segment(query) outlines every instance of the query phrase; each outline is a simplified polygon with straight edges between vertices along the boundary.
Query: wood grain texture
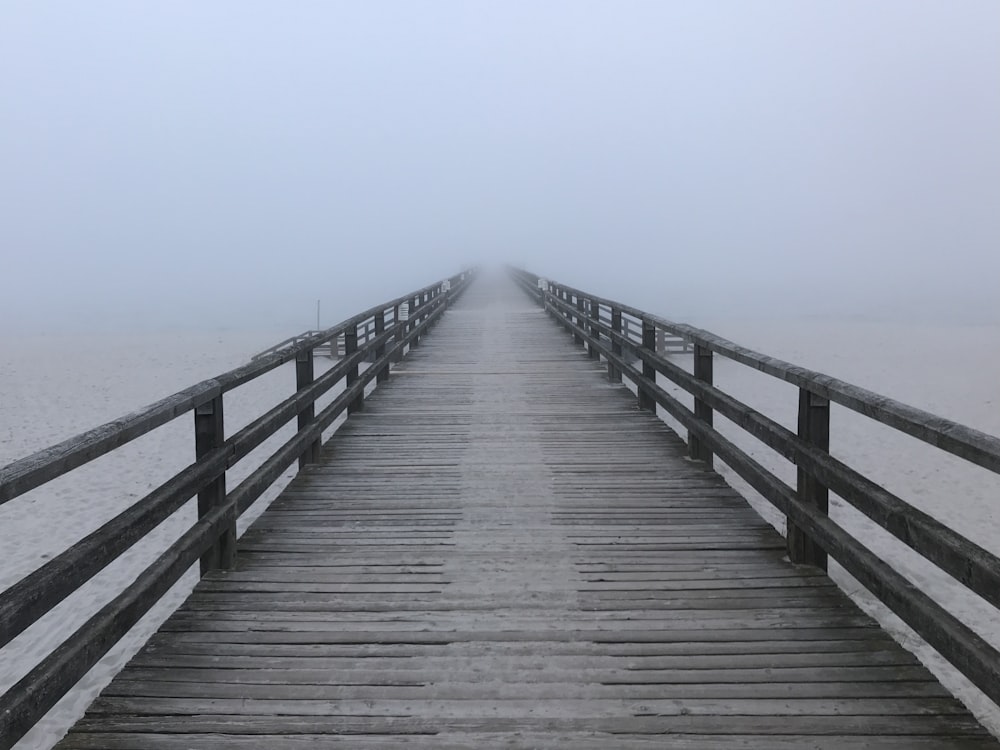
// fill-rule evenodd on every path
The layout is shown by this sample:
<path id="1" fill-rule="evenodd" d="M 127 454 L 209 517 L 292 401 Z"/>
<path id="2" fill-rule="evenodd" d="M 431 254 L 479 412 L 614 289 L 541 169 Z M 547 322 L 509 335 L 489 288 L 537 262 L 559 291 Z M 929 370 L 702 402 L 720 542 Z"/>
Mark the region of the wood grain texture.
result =
<path id="1" fill-rule="evenodd" d="M 687 459 L 687 447 L 623 388 L 508 281 L 481 281 L 470 289 L 324 448 L 319 462 L 308 466 L 242 537 L 236 570 L 212 572 L 98 699 L 58 748 L 157 748 L 660 748 L 702 749 L 1000 748 L 929 673 L 815 569 L 794 567 L 784 557 L 784 542 L 718 475 Z"/>

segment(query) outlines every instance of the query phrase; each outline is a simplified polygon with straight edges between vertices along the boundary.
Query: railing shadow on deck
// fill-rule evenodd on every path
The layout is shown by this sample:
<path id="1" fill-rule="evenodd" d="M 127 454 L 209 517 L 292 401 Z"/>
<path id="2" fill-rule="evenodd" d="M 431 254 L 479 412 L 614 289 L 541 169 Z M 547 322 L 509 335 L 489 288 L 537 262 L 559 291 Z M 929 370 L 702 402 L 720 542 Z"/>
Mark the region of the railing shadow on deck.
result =
<path id="1" fill-rule="evenodd" d="M 361 409 L 367 384 L 388 379 L 391 365 L 412 348 L 475 277 L 476 270 L 471 269 L 369 309 L 327 329 L 291 337 L 255 357 L 249 364 L 192 386 L 140 410 L 0 468 L 0 505 L 113 451 L 187 413 L 193 413 L 196 461 L 108 522 L 0 594 L 0 647 L 4 646 L 90 580 L 196 495 L 198 499 L 198 520 L 126 588 L 57 647 L 0 698 L 0 750 L 8 750 L 113 647 L 192 565 L 200 560 L 201 573 L 235 564 L 237 520 L 295 461 L 302 467 L 318 459 L 323 432 L 343 413 Z M 225 437 L 223 395 L 292 360 L 296 367 L 296 392 L 233 435 Z M 226 491 L 226 471 L 293 419 L 297 419 L 297 433 L 249 474 L 234 490 Z M 338 336 L 344 343 L 344 357 L 320 377 L 314 377 L 314 352 L 320 347 L 337 347 Z M 317 414 L 315 401 L 343 380 L 344 390 Z M 374 363 L 362 372 L 358 366 L 367 357 Z"/>
<path id="2" fill-rule="evenodd" d="M 606 360 L 610 380 L 621 382 L 623 374 L 635 384 L 641 409 L 663 408 L 686 429 L 690 457 L 711 466 L 715 455 L 786 516 L 789 559 L 826 570 L 828 554 L 992 700 L 1000 706 L 1000 652 L 828 516 L 828 495 L 831 490 L 996 609 L 1000 607 L 1000 559 L 829 454 L 831 401 L 1000 475 L 1000 439 L 829 376 L 753 351 L 701 329 L 673 322 L 625 304 L 545 279 L 523 269 L 509 268 L 514 280 L 586 348 L 591 358 Z M 713 386 L 713 357 L 717 354 L 799 387 L 798 428 L 796 433 Z M 797 487 L 791 487 L 716 430 L 712 419 L 716 411 L 797 466 Z M 665 335 L 689 342 L 693 349 L 693 374 L 668 359 L 658 343 Z M 688 408 L 656 383 L 659 373 L 694 397 L 694 410 Z"/>

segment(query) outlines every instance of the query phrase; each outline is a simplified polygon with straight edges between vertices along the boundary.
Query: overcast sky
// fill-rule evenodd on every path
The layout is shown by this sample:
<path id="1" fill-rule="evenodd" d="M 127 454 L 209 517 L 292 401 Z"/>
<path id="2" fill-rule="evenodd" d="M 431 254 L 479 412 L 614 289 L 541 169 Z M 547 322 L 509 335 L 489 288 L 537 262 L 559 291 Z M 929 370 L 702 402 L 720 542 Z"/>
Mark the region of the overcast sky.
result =
<path id="1" fill-rule="evenodd" d="M 765 315 L 785 305 L 797 313 L 1000 315 L 1000 125 L 1000 2 L 954 0 L 734 2 L 539 2 L 319 2 L 62 2 L 3 0 L 0 11 L 0 321 L 25 329 L 58 321 L 79 325 L 310 326 L 317 297 L 338 317 L 485 259 L 519 261 L 544 274 L 689 321 L 716 310 Z"/>

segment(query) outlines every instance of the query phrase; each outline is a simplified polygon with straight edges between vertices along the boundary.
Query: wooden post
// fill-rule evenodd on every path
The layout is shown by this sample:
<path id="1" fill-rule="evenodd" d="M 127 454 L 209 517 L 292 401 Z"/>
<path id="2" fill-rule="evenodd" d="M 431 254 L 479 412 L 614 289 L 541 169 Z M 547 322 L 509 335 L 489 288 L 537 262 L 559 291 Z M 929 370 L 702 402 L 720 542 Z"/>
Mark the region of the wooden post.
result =
<path id="1" fill-rule="evenodd" d="M 611 309 L 611 330 L 617 333 L 622 333 L 622 314 L 620 309 L 613 307 Z M 608 376 L 610 381 L 615 382 L 622 382 L 622 372 L 609 358 L 608 363 Z M 614 355 L 622 356 L 622 344 L 612 338 L 611 348 Z"/>
<path id="2" fill-rule="evenodd" d="M 642 323 L 642 348 L 655 354 L 656 338 L 656 329 L 654 325 L 644 319 Z M 656 400 L 642 388 L 642 383 L 637 383 L 639 408 L 656 412 Z M 656 384 L 656 369 L 650 364 L 643 360 L 643 380 Z"/>
<path id="3" fill-rule="evenodd" d="M 374 334 L 376 338 L 384 334 L 385 330 L 385 310 L 379 310 L 374 317 Z M 384 383 L 389 377 L 389 366 L 387 362 L 379 371 L 376 377 L 376 384 Z M 385 355 L 386 348 L 384 343 L 375 348 L 375 360 L 377 361 Z"/>
<path id="4" fill-rule="evenodd" d="M 374 338 L 374 316 L 372 320 L 373 321 L 364 323 L 363 335 L 359 337 L 359 346 L 367 344 Z M 375 360 L 375 351 L 370 349 L 364 359 L 369 363 L 373 363 Z"/>
<path id="5" fill-rule="evenodd" d="M 830 405 L 828 399 L 814 394 L 803 388 L 799 393 L 798 430 L 799 437 L 824 451 L 829 452 L 830 416 Z M 827 567 L 827 553 L 801 529 L 789 520 L 787 524 L 787 540 L 789 559 L 794 563 L 814 566 L 825 571 Z M 829 490 L 801 467 L 797 469 L 797 488 L 799 501 L 805 505 L 810 505 L 824 514 L 828 514 L 829 500 Z"/>
<path id="6" fill-rule="evenodd" d="M 348 357 L 358 351 L 358 337 L 356 324 L 351 324 L 345 333 L 345 357 Z M 349 368 L 346 377 L 346 387 L 349 388 L 359 379 L 359 369 L 356 363 Z M 360 411 L 363 407 L 364 394 L 363 393 L 349 403 L 347 410 L 348 415 Z"/>
<path id="7" fill-rule="evenodd" d="M 577 293 L 575 303 L 577 312 L 574 319 L 576 326 L 582 329 L 584 325 L 584 298 Z M 574 340 L 576 344 L 581 345 L 584 343 L 584 339 L 578 332 L 574 332 Z"/>
<path id="8" fill-rule="evenodd" d="M 413 303 L 410 308 L 410 314 L 407 326 L 411 332 L 418 323 L 418 309 L 422 306 L 420 302 L 422 295 L 417 294 L 413 299 Z M 411 340 L 409 345 L 411 350 L 417 348 L 419 345 L 419 333 Z"/>
<path id="9" fill-rule="evenodd" d="M 599 319 L 600 305 L 593 299 L 589 299 L 589 316 L 592 321 L 589 330 L 590 335 L 595 339 L 599 339 L 600 331 L 596 324 Z M 588 353 L 591 359 L 600 359 L 599 351 L 596 345 L 592 343 L 588 343 Z"/>
<path id="10" fill-rule="evenodd" d="M 196 459 L 200 459 L 223 445 L 225 439 L 223 401 L 222 394 L 211 400 L 194 408 L 195 444 Z M 235 565 L 236 547 L 236 528 L 234 520 L 202 555 L 200 561 L 200 571 L 202 576 L 214 569 L 230 569 Z M 198 494 L 197 498 L 199 519 L 226 502 L 226 480 L 224 471 L 221 475 L 205 486 Z"/>
<path id="11" fill-rule="evenodd" d="M 693 363 L 694 377 L 710 386 L 713 382 L 713 351 L 696 343 Z M 692 459 L 705 462 L 710 468 L 713 463 L 713 454 L 708 445 L 704 443 L 694 434 L 689 432 L 688 440 L 689 444 L 689 454 Z M 712 426 L 714 421 L 714 412 L 708 404 L 695 397 L 694 404 L 695 417 L 708 426 Z"/>
<path id="12" fill-rule="evenodd" d="M 314 349 L 309 349 L 296 354 L 296 391 L 300 390 L 314 383 Z M 310 463 L 314 463 L 318 460 L 322 441 L 318 439 L 307 447 L 299 458 L 298 463 L 300 470 Z M 313 401 L 298 414 L 297 426 L 299 431 L 309 426 L 315 417 L 315 403 Z"/>
<path id="13" fill-rule="evenodd" d="M 395 362 L 400 362 L 403 357 L 403 345 L 402 343 L 406 333 L 406 320 L 400 316 L 405 312 L 408 319 L 408 305 L 404 302 L 402 305 L 396 304 L 394 308 L 395 341 L 398 347 L 394 359 Z"/>

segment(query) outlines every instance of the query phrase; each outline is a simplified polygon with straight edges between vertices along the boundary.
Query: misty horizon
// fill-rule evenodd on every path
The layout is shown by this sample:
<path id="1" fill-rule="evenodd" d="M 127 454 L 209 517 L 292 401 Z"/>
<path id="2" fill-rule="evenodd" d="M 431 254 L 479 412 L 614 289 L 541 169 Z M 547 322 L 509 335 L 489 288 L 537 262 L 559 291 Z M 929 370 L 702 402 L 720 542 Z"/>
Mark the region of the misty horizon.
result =
<path id="1" fill-rule="evenodd" d="M 899 1 L 719 5 L 636 2 L 365 4 L 172 3 L 168 5 L 11 3 L 0 9 L 0 256 L 0 329 L 11 331 L 271 327 L 292 332 L 315 326 L 315 300 L 321 300 L 324 325 L 475 264 L 512 264 L 676 320 L 707 325 L 716 317 L 820 316 L 971 323 L 1000 321 L 1000 38 L 1000 5 L 990 2 L 910 4 Z"/>

